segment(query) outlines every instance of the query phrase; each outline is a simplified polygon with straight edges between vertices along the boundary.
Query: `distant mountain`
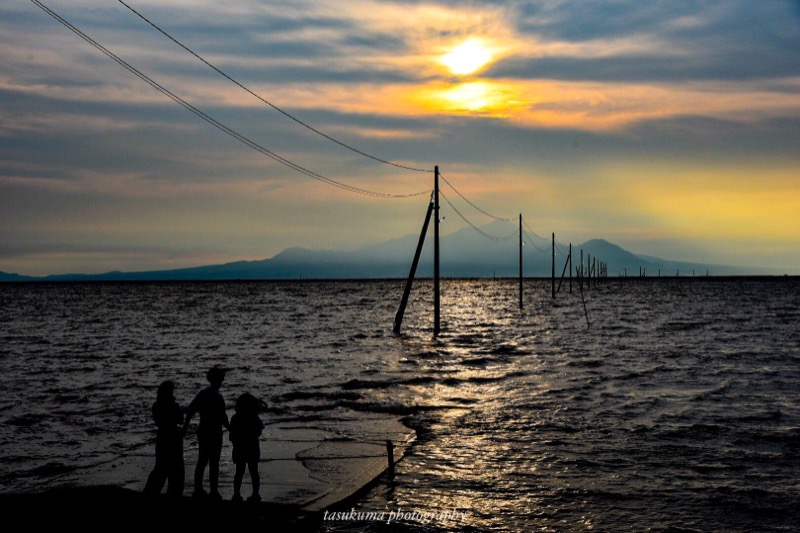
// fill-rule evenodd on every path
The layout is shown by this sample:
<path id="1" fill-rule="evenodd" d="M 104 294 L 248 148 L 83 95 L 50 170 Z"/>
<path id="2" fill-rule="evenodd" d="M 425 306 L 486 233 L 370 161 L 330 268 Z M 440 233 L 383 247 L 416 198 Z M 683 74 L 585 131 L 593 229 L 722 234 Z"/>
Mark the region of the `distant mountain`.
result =
<path id="1" fill-rule="evenodd" d="M 410 235 L 352 251 L 331 251 L 290 248 L 268 259 L 168 270 L 137 272 L 110 272 L 99 274 L 69 274 L 34 277 L 0 272 L 0 281 L 137 281 L 206 280 L 403 278 L 407 278 L 419 236 Z M 441 238 L 441 275 L 447 277 L 514 277 L 519 275 L 519 251 L 517 225 L 506 221 L 498 221 L 477 229 L 465 228 Z M 580 254 L 583 249 L 585 265 L 589 266 L 590 257 L 607 264 L 609 277 L 624 275 L 636 277 L 641 272 L 647 276 L 706 275 L 707 271 L 711 275 L 778 274 L 782 272 L 666 260 L 653 257 L 636 255 L 606 240 L 594 239 L 572 247 L 573 270 L 580 265 Z M 548 277 L 552 271 L 550 239 L 526 235 L 526 241 L 523 247 L 523 269 L 525 277 Z M 417 277 L 431 277 L 433 268 L 433 231 L 427 237 L 417 273 Z M 567 258 L 568 248 L 558 245 L 556 260 L 556 274 L 560 276 Z"/>
<path id="2" fill-rule="evenodd" d="M 32 281 L 38 279 L 40 279 L 28 276 L 24 276 L 14 273 L 10 273 L 0 272 L 0 282 L 19 281 Z"/>

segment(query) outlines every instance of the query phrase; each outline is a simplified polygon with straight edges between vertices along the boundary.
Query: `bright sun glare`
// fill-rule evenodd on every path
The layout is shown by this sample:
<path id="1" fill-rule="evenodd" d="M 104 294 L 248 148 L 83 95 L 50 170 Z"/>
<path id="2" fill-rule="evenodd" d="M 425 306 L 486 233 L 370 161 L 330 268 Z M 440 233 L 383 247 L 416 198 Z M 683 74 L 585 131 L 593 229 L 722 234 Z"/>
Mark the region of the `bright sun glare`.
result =
<path id="1" fill-rule="evenodd" d="M 492 53 L 481 40 L 471 37 L 440 58 L 440 62 L 448 68 L 454 75 L 464 75 L 474 73 L 492 60 Z"/>
<path id="2" fill-rule="evenodd" d="M 468 76 L 479 71 L 498 59 L 498 54 L 504 53 L 496 45 L 496 41 L 477 37 L 470 37 L 451 48 L 438 58 L 438 62 L 449 70 L 452 74 L 467 79 L 444 81 L 438 84 L 430 84 L 417 93 L 419 100 L 426 108 L 462 115 L 477 115 L 497 117 L 507 117 L 524 106 L 518 90 L 502 81 L 496 80 L 472 80 Z"/>

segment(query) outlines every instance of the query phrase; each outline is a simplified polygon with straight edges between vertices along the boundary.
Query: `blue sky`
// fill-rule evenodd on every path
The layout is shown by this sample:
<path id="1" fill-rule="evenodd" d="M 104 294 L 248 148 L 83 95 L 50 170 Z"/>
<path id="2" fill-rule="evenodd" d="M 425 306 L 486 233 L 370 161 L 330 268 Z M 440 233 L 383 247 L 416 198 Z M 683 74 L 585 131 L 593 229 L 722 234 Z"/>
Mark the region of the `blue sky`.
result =
<path id="1" fill-rule="evenodd" d="M 506 219 L 522 213 L 528 225 L 542 236 L 554 232 L 563 243 L 602 237 L 636 252 L 670 259 L 772 267 L 800 273 L 800 2 L 784 0 L 656 1 L 422 2 L 300 1 L 232 2 L 135 0 L 127 4 L 259 96 L 320 131 L 362 151 L 409 167 L 429 169 L 438 164 L 447 181 L 483 210 Z M 296 172 L 207 124 L 80 39 L 30 1 L 1 0 L 0 8 L 0 270 L 28 274 L 157 269 L 269 257 L 290 246 L 346 250 L 420 231 L 427 196 L 388 199 L 349 192 Z M 188 103 L 261 146 L 336 183 L 393 196 L 431 190 L 433 173 L 410 171 L 376 162 L 337 145 L 294 122 L 212 70 L 117 1 L 43 0 L 42 4 Z M 492 221 L 445 186 L 444 193 L 470 222 L 481 226 Z M 445 202 L 442 229 L 446 234 L 467 225 Z"/>

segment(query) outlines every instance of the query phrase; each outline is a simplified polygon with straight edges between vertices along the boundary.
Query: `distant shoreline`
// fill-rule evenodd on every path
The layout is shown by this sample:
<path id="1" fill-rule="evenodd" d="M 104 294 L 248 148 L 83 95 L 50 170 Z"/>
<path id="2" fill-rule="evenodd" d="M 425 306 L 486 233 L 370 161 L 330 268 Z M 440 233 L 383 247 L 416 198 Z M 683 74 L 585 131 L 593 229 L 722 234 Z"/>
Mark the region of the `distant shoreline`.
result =
<path id="1" fill-rule="evenodd" d="M 184 284 L 211 283 L 324 283 L 347 282 L 404 282 L 407 278 L 396 277 L 356 278 L 247 278 L 232 279 L 226 278 L 172 279 L 161 279 L 111 278 L 80 275 L 74 278 L 66 276 L 26 277 L 19 279 L 8 279 L 0 278 L 0 284 L 80 284 L 84 283 L 101 284 Z M 605 278 L 592 278 L 591 283 L 607 284 L 613 282 L 632 282 L 637 281 L 646 282 L 679 280 L 684 281 L 715 281 L 722 282 L 745 281 L 767 281 L 800 280 L 800 275 L 786 274 L 699 275 L 695 275 L 627 276 L 609 276 Z M 461 277 L 441 276 L 442 281 L 499 281 L 518 282 L 520 277 L 506 276 L 487 276 Z M 538 276 L 524 276 L 523 281 L 550 281 L 552 277 Z M 414 278 L 419 282 L 433 281 L 431 276 Z M 578 283 L 578 278 L 572 277 L 573 283 Z M 566 282 L 570 278 L 564 278 Z"/>

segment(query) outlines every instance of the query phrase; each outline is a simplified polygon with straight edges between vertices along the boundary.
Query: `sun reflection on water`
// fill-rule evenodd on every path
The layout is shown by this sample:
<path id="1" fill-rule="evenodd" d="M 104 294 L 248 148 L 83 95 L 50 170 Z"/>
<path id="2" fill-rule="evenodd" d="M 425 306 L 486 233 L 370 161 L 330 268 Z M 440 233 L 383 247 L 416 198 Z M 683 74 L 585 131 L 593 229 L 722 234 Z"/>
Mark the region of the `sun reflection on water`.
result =
<path id="1" fill-rule="evenodd" d="M 460 512 L 458 520 L 447 523 L 432 523 L 426 528 L 418 528 L 419 524 L 408 524 L 414 531 L 457 530 L 502 530 L 515 522 L 521 508 L 543 513 L 549 504 L 540 492 L 519 493 L 520 479 L 536 479 L 549 475 L 546 463 L 553 459 L 526 452 L 527 446 L 498 435 L 491 428 L 501 424 L 511 427 L 527 428 L 536 426 L 540 412 L 509 412 L 507 383 L 510 375 L 530 379 L 529 394 L 535 397 L 548 387 L 532 376 L 539 364 L 530 360 L 532 342 L 539 342 L 533 332 L 521 330 L 511 336 L 521 318 L 515 294 L 507 282 L 476 284 L 448 281 L 443 286 L 443 306 L 446 310 L 446 327 L 439 339 L 405 338 L 403 347 L 412 355 L 407 358 L 417 373 L 422 366 L 434 373 L 436 380 L 411 383 L 406 390 L 413 403 L 424 411 L 423 417 L 433 434 L 437 435 L 436 441 L 416 446 L 408 459 L 399 464 L 398 478 L 410 480 L 412 487 L 418 483 L 425 487 L 424 497 L 416 490 L 395 490 L 386 501 L 386 511 L 412 509 L 434 515 L 452 511 Z M 531 316 L 524 313 L 526 323 L 531 325 Z"/>

